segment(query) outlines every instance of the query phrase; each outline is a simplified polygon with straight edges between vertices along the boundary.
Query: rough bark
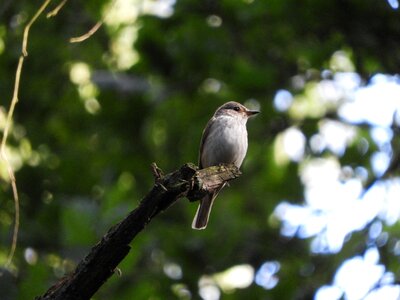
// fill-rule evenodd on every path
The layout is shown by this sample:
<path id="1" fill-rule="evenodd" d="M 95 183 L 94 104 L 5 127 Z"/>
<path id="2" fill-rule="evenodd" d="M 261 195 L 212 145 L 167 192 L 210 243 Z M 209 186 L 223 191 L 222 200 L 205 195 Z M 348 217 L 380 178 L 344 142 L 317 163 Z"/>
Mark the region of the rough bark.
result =
<path id="1" fill-rule="evenodd" d="M 114 272 L 119 264 L 130 251 L 130 243 L 157 214 L 166 209 L 180 198 L 185 197 L 194 202 L 204 196 L 207 191 L 225 182 L 237 178 L 241 173 L 234 165 L 221 165 L 199 170 L 192 164 L 186 164 L 176 171 L 164 176 L 159 168 L 154 163 L 152 167 L 155 178 L 155 184 L 151 191 L 144 197 L 137 208 L 128 214 L 128 216 L 119 223 L 112 227 L 92 249 L 88 255 L 80 261 L 73 273 L 66 276 L 55 284 L 43 295 L 34 299 L 41 300 L 57 299 L 68 300 L 89 300 L 94 294 L 107 280 Z"/>

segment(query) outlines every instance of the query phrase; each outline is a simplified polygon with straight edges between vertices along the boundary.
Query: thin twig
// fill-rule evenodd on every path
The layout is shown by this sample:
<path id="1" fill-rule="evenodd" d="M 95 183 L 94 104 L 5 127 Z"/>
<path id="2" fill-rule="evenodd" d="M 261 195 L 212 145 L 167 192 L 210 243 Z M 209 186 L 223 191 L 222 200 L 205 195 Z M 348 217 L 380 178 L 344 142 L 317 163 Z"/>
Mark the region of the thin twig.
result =
<path id="1" fill-rule="evenodd" d="M 13 113 L 16 105 L 18 101 L 18 96 L 20 81 L 21 73 L 24 60 L 24 58 L 21 54 L 19 60 L 16 72 L 13 96 L 8 114 L 7 113 L 7 118 L 3 134 L 1 146 L 1 152 L 3 156 L 5 153 L 5 149 L 6 143 L 11 125 Z"/>
<path id="2" fill-rule="evenodd" d="M 113 0 L 109 7 L 108 8 L 107 12 L 104 14 L 103 18 L 94 25 L 89 31 L 82 35 L 77 37 L 73 37 L 69 39 L 70 43 L 76 43 L 84 41 L 92 36 L 103 24 L 108 15 L 109 12 L 116 2 L 116 0 Z"/>
<path id="3" fill-rule="evenodd" d="M 23 41 L 22 48 L 22 52 L 25 57 L 28 55 L 27 50 L 27 44 L 29 32 L 30 28 L 36 20 L 45 9 L 51 1 L 52 0 L 45 0 L 45 1 L 32 18 L 29 22 L 24 29 Z"/>
<path id="4" fill-rule="evenodd" d="M 16 72 L 14 89 L 13 96 L 7 118 L 4 130 L 3 135 L 0 151 L 1 158 L 5 161 L 6 166 L 10 180 L 13 192 L 14 201 L 15 209 L 15 218 L 11 248 L 5 266 L 6 268 L 10 265 L 16 249 L 19 227 L 19 199 L 17 186 L 15 176 L 11 165 L 8 158 L 6 151 L 6 143 L 11 125 L 12 121 L 12 117 L 14 112 L 15 107 L 18 102 L 18 94 L 22 69 L 24 58 L 21 54 L 18 64 Z"/>
<path id="5" fill-rule="evenodd" d="M 13 95 L 9 109 L 7 114 L 7 118 L 3 134 L 0 150 L 0 157 L 4 160 L 8 173 L 12 188 L 15 208 L 15 219 L 13 231 L 12 244 L 5 266 L 7 269 L 10 265 L 14 256 L 17 244 L 20 220 L 19 199 L 17 185 L 13 169 L 8 158 L 6 150 L 6 145 L 10 129 L 15 108 L 19 100 L 18 96 L 22 69 L 25 57 L 28 55 L 27 50 L 28 37 L 30 28 L 39 16 L 51 1 L 52 0 L 46 0 L 38 10 L 26 26 L 25 25 L 22 46 L 22 55 L 20 55 L 16 72 Z"/>
<path id="6" fill-rule="evenodd" d="M 57 8 L 55 8 L 51 11 L 47 13 L 46 17 L 49 18 L 56 16 L 58 13 L 66 3 L 69 0 L 63 0 L 60 4 L 55 7 Z"/>
<path id="7" fill-rule="evenodd" d="M 81 42 L 87 39 L 91 36 L 100 28 L 103 23 L 103 21 L 98 21 L 88 32 L 80 36 L 76 37 L 73 37 L 69 39 L 70 43 L 74 43 Z"/>

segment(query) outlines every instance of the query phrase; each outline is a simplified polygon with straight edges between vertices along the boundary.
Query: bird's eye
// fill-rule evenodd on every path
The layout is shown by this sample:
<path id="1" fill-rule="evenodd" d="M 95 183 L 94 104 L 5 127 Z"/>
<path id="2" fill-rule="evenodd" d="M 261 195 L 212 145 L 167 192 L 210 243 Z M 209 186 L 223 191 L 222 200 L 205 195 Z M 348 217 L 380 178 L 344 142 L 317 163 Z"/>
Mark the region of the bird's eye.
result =
<path id="1" fill-rule="evenodd" d="M 233 107 L 234 110 L 238 112 L 239 110 L 240 112 L 240 107 L 238 106 Z"/>

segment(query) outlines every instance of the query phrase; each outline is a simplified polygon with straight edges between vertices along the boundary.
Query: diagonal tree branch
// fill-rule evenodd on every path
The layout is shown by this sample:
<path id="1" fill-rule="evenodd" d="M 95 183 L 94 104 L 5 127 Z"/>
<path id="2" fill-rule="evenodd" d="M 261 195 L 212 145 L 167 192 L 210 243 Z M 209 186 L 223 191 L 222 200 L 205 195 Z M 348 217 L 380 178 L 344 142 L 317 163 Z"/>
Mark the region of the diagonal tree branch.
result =
<path id="1" fill-rule="evenodd" d="M 103 237 L 100 242 L 93 247 L 90 252 L 78 265 L 73 273 L 65 277 L 54 285 L 44 294 L 35 300 L 48 300 L 52 299 L 67 300 L 89 300 L 114 272 L 118 265 L 130 251 L 130 243 L 141 230 L 159 213 L 167 208 L 180 198 L 187 197 L 191 201 L 196 201 L 205 195 L 208 190 L 220 185 L 227 181 L 237 178 L 241 173 L 234 165 L 219 165 L 200 170 L 193 164 L 185 164 L 178 170 L 164 176 L 159 168 L 154 163 L 152 167 L 155 178 L 155 184 L 151 191 L 144 197 L 138 207 L 134 210 L 123 220 L 111 228 Z"/>

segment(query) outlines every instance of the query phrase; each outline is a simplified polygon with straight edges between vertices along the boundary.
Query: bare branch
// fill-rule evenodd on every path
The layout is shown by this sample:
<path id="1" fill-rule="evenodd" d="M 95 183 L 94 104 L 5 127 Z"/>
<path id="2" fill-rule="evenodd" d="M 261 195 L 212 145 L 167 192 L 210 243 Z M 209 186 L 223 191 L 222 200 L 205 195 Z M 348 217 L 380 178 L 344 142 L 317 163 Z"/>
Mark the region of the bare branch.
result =
<path id="1" fill-rule="evenodd" d="M 134 210 L 123 220 L 111 228 L 103 237 L 100 242 L 93 247 L 90 252 L 77 266 L 73 273 L 65 277 L 55 284 L 43 295 L 35 300 L 89 300 L 94 294 L 114 273 L 118 265 L 130 251 L 130 243 L 158 213 L 165 210 L 180 198 L 191 196 L 191 202 L 202 197 L 209 187 L 237 178 L 240 174 L 239 170 L 233 165 L 222 165 L 199 170 L 192 164 L 186 164 L 176 171 L 164 176 L 159 168 L 153 163 L 153 170 L 157 170 L 156 182 L 153 188 L 142 200 L 138 207 Z"/>
<path id="2" fill-rule="evenodd" d="M 81 42 L 87 39 L 91 36 L 102 26 L 103 22 L 104 21 L 98 21 L 88 32 L 80 36 L 76 37 L 74 37 L 70 38 L 70 43 L 76 43 Z"/>
<path id="3" fill-rule="evenodd" d="M 22 52 L 24 57 L 26 57 L 28 54 L 27 50 L 27 46 L 29 31 L 31 27 L 36 20 L 41 14 L 45 9 L 51 1 L 52 0 L 46 0 L 38 10 L 26 26 L 25 25 L 24 31 L 22 48 Z"/>
<path id="4" fill-rule="evenodd" d="M 19 100 L 18 96 L 19 92 L 20 81 L 24 59 L 28 55 L 27 50 L 28 37 L 30 28 L 51 1 L 52 0 L 46 0 L 38 10 L 29 22 L 24 29 L 24 34 L 22 44 L 22 55 L 20 55 L 16 72 L 13 95 L 11 102 L 10 107 L 7 114 L 7 118 L 5 126 L 3 133 L 2 140 L 0 148 L 0 158 L 4 160 L 12 187 L 15 209 L 15 219 L 13 231 L 13 235 L 11 248 L 5 265 L 6 269 L 11 263 L 16 249 L 19 227 L 19 220 L 20 216 L 19 209 L 19 199 L 17 185 L 13 169 L 9 161 L 6 150 L 6 145 L 10 128 L 11 128 L 12 120 L 15 108 Z"/>
<path id="5" fill-rule="evenodd" d="M 48 13 L 47 13 L 46 17 L 49 18 L 56 16 L 58 13 L 66 3 L 67 1 L 68 0 L 63 0 L 60 4 L 56 6 L 57 7 L 53 9 L 53 10 Z"/>

